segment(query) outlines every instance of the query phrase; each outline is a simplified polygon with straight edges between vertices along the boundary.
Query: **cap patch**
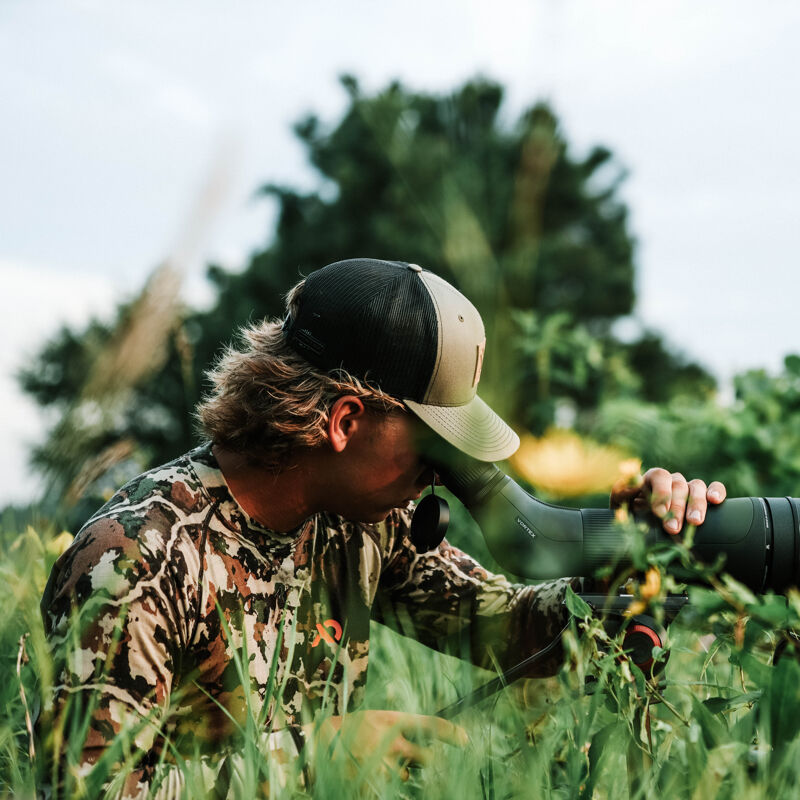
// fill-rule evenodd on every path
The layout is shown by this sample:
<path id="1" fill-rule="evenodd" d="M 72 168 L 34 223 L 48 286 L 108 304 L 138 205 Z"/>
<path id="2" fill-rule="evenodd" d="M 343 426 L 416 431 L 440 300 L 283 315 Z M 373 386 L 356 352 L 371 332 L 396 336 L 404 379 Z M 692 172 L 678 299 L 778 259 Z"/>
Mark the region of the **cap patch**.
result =
<path id="1" fill-rule="evenodd" d="M 484 356 L 486 342 L 485 338 L 477 347 L 477 358 L 472 386 L 473 388 L 477 387 L 481 374 Z"/>

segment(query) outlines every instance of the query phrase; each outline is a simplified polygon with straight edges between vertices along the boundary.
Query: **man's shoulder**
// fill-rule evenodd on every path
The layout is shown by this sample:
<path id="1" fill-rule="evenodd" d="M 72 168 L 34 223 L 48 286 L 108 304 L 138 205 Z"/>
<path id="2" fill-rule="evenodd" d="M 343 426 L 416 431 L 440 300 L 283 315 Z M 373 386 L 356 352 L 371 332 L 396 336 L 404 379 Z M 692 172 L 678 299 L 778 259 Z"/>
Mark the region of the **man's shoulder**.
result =
<path id="1" fill-rule="evenodd" d="M 146 471 L 120 488 L 110 500 L 82 526 L 71 545 L 54 566 L 45 595 L 45 606 L 56 598 L 52 595 L 86 597 L 99 590 L 110 596 L 122 597 L 136 584 L 163 573 L 176 571 L 191 572 L 190 565 L 197 560 L 192 552 L 203 519 L 213 502 L 195 472 L 193 461 L 203 457 L 203 448 L 198 448 L 170 462 Z"/>
<path id="2" fill-rule="evenodd" d="M 201 446 L 169 462 L 153 468 L 142 473 L 121 487 L 88 521 L 87 525 L 99 518 L 118 514 L 124 511 L 135 513 L 145 513 L 148 507 L 154 503 L 165 503 L 184 513 L 191 513 L 211 502 L 211 498 L 197 473 L 196 465 L 205 463 L 208 456 L 208 446 Z"/>

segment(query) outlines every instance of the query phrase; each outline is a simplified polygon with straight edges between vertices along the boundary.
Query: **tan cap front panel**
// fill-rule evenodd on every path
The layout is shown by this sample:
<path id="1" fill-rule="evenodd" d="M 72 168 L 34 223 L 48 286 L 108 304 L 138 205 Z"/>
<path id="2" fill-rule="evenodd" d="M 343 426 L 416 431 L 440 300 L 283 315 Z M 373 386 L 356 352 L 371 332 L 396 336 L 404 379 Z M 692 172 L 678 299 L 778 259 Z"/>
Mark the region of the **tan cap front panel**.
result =
<path id="1" fill-rule="evenodd" d="M 425 272 L 419 274 L 430 293 L 439 319 L 439 340 L 436 366 L 423 403 L 441 406 L 459 406 L 470 402 L 476 393 L 485 344 L 485 333 L 482 321 L 477 309 L 456 289 L 433 273 Z"/>

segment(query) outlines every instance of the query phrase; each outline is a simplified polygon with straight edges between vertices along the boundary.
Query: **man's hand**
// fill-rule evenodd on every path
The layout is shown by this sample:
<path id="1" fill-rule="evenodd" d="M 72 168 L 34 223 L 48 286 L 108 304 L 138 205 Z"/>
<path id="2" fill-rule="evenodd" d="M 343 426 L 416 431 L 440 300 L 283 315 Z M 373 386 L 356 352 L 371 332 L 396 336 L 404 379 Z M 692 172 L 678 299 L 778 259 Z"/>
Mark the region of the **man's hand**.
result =
<path id="1" fill-rule="evenodd" d="M 628 479 L 618 482 L 612 489 L 610 500 L 611 508 L 617 508 L 627 503 L 632 510 L 649 509 L 654 515 L 663 520 L 663 529 L 671 534 L 677 534 L 682 528 L 685 521 L 692 525 L 700 525 L 705 519 L 708 502 L 715 505 L 722 503 L 726 496 L 726 488 L 720 481 L 714 481 L 707 486 L 705 482 L 699 479 L 687 481 L 681 473 L 671 473 L 661 468 L 653 468 L 632 481 Z"/>
<path id="2" fill-rule="evenodd" d="M 329 750 L 333 759 L 347 759 L 355 769 L 380 755 L 381 761 L 380 771 L 386 776 L 391 772 L 398 772 L 403 781 L 409 778 L 409 765 L 423 766 L 431 761 L 431 752 L 418 741 L 435 739 L 457 746 L 465 746 L 468 741 L 467 733 L 460 727 L 439 717 L 384 710 L 364 710 L 326 719 L 316 732 L 315 746 Z"/>

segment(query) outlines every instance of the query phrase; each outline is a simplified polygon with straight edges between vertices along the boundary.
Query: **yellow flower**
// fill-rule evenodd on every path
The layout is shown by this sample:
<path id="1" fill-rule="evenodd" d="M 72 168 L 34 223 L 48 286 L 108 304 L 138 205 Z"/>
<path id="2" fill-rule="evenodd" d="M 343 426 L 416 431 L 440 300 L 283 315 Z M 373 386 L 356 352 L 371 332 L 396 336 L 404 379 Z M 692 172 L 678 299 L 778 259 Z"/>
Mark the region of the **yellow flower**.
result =
<path id="1" fill-rule="evenodd" d="M 636 458 L 628 458 L 620 462 L 618 466 L 618 480 L 622 481 L 631 486 L 637 486 L 642 482 L 641 471 L 642 464 L 640 459 Z"/>
<path id="2" fill-rule="evenodd" d="M 640 585 L 635 597 L 631 602 L 626 610 L 626 614 L 630 616 L 635 616 L 644 613 L 652 600 L 657 597 L 661 589 L 661 578 L 659 570 L 655 567 L 650 567 L 646 572 L 644 580 Z"/>
<path id="3" fill-rule="evenodd" d="M 639 599 L 632 600 L 625 613 L 629 616 L 636 616 L 643 613 L 647 608 L 647 604 Z"/>
<path id="4" fill-rule="evenodd" d="M 535 487 L 556 496 L 567 497 L 606 492 L 619 480 L 632 480 L 640 474 L 641 462 L 614 446 L 598 444 L 571 431 L 551 428 L 543 437 L 523 436 L 520 447 L 511 460 L 515 469 Z"/>
<path id="5" fill-rule="evenodd" d="M 621 506 L 616 509 L 614 514 L 616 522 L 623 524 L 627 522 L 630 518 L 630 514 L 628 510 L 627 506 Z"/>
<path id="6" fill-rule="evenodd" d="M 644 584 L 640 588 L 640 594 L 643 600 L 650 601 L 659 594 L 661 587 L 661 578 L 659 570 L 655 567 L 650 567 L 646 572 Z"/>

